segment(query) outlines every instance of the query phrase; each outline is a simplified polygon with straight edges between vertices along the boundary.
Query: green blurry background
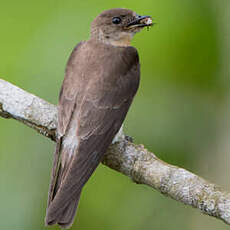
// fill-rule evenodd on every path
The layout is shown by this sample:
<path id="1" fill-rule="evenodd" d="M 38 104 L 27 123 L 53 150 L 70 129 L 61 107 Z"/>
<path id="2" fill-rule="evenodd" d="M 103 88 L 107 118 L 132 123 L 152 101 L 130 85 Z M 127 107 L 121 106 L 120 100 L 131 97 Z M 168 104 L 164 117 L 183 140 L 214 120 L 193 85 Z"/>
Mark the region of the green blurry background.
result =
<path id="1" fill-rule="evenodd" d="M 56 104 L 66 62 L 72 49 L 79 41 L 88 39 L 90 23 L 103 10 L 115 7 L 131 8 L 139 14 L 153 15 L 158 24 L 149 30 L 145 30 L 135 36 L 133 43 L 139 51 L 142 76 L 140 88 L 125 123 L 126 133 L 134 138 L 135 143 L 142 143 L 163 160 L 186 168 L 230 190 L 229 174 L 230 100 L 229 76 L 230 72 L 229 60 L 230 44 L 230 7 L 229 0 L 157 0 L 127 1 L 117 0 L 113 2 L 104 0 L 94 1 L 90 0 L 80 1 L 72 0 L 8 1 L 0 0 L 0 77 L 13 83 L 24 89 L 37 95 L 52 103 Z M 151 229 L 190 230 L 195 229 L 224 230 L 230 228 L 220 221 L 202 214 L 198 211 L 165 197 L 146 186 L 133 184 L 130 179 L 106 167 L 101 165 L 87 184 L 82 195 L 77 217 L 72 229 L 146 230 Z M 47 195 L 54 143 L 16 121 L 0 119 L 0 229 L 9 230 L 45 229 L 44 224 Z M 58 229 L 56 226 L 49 229 Z"/>

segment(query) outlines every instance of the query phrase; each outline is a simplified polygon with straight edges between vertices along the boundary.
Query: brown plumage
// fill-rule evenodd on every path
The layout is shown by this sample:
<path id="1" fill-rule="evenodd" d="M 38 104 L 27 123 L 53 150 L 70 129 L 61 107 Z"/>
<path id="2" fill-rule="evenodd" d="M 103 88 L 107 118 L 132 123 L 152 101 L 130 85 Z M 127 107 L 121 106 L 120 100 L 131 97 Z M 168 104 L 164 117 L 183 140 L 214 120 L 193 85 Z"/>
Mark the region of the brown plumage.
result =
<path id="1" fill-rule="evenodd" d="M 133 35 L 146 25 L 144 20 L 151 17 L 140 17 L 130 10 L 122 9 L 113 9 L 105 11 L 94 20 L 91 27 L 91 37 L 88 41 L 80 42 L 73 51 L 68 61 L 65 76 L 59 97 L 58 116 L 57 141 L 48 200 L 48 204 L 46 218 L 46 225 L 59 224 L 62 228 L 67 228 L 72 225 L 82 189 L 84 185 L 87 181 L 100 162 L 103 156 L 114 137 L 119 130 L 124 120 L 139 84 L 139 63 L 137 49 L 128 45 Z"/>

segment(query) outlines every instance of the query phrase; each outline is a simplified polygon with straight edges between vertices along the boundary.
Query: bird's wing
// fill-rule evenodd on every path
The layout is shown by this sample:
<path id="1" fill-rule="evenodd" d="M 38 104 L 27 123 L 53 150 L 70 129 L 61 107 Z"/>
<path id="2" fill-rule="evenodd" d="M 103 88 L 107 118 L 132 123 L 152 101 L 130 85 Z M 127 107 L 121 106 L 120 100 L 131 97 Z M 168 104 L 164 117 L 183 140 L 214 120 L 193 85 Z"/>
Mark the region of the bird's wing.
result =
<path id="1" fill-rule="evenodd" d="M 66 172 L 60 177 L 58 174 L 58 187 L 53 194 L 47 212 L 47 222 L 52 223 L 61 219 L 71 202 L 79 198 L 82 188 L 100 162 L 103 155 L 112 141 L 113 138 L 120 128 L 127 113 L 128 109 L 137 90 L 139 83 L 139 65 L 137 52 L 134 48 L 130 47 L 125 49 L 111 52 L 111 55 L 118 55 L 116 60 L 103 56 L 100 61 L 94 54 L 95 51 L 91 51 L 92 64 L 88 59 L 90 77 L 86 79 L 81 79 L 84 83 L 84 89 L 76 100 L 75 106 L 67 128 L 62 141 L 59 145 L 59 150 L 61 154 L 61 163 L 59 171 Z M 63 90 L 62 95 L 65 96 L 65 90 Z"/>
<path id="2" fill-rule="evenodd" d="M 71 119 L 74 109 L 77 105 L 76 104 L 76 97 L 80 94 L 83 89 L 81 85 L 80 77 L 79 74 L 74 71 L 75 70 L 74 66 L 78 65 L 78 60 L 76 59 L 80 58 L 79 52 L 82 46 L 85 42 L 79 42 L 72 52 L 69 59 L 67 64 L 65 76 L 59 95 L 58 116 L 58 128 L 57 132 L 59 137 L 64 135 L 65 134 Z"/>
<path id="3" fill-rule="evenodd" d="M 73 63 L 76 58 L 78 51 L 85 42 L 80 42 L 74 49 L 71 54 L 67 64 L 65 76 L 59 95 L 58 114 L 57 136 L 56 144 L 56 148 L 54 154 L 53 166 L 52 168 L 51 179 L 48 196 L 48 207 L 53 197 L 60 184 L 60 180 L 61 176 L 60 173 L 63 174 L 63 170 L 60 170 L 61 164 L 61 153 L 63 138 L 69 125 L 70 125 L 71 118 L 73 114 L 74 109 L 77 107 L 76 103 L 76 99 L 77 95 L 81 93 L 82 87 L 79 86 L 77 79 L 79 79 L 75 76 L 73 67 L 74 65 Z"/>

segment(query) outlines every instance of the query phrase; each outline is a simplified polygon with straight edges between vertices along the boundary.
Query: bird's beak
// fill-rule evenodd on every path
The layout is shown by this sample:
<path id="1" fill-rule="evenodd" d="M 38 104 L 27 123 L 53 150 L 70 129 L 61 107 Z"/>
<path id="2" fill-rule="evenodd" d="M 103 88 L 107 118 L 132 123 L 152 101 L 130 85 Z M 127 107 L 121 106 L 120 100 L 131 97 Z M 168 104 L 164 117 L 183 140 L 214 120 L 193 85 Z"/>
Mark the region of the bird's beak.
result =
<path id="1" fill-rule="evenodd" d="M 135 20 L 133 20 L 127 24 L 126 28 L 128 29 L 138 27 L 152 26 L 154 24 L 152 20 L 151 16 L 144 16 L 136 15 L 134 19 Z"/>

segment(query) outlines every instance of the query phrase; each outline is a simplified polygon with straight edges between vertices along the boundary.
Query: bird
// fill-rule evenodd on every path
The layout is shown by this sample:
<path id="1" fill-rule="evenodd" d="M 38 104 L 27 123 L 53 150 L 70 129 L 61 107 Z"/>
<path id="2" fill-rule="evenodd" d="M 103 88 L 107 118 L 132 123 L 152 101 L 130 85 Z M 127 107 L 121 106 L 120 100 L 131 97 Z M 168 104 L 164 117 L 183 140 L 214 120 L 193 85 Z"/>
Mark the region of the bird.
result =
<path id="1" fill-rule="evenodd" d="M 130 43 L 133 36 L 143 28 L 153 25 L 151 16 L 140 16 L 133 11 L 128 9 L 118 8 L 108 10 L 104 11 L 95 18 L 91 24 L 90 38 L 77 44 L 70 56 L 66 66 L 65 75 L 59 95 L 58 112 L 58 118 L 56 134 L 56 148 L 54 152 L 53 168 L 51 174 L 51 180 L 48 194 L 48 198 L 45 222 L 46 226 L 57 224 L 62 228 L 66 229 L 72 226 L 83 187 L 97 167 L 102 159 L 113 139 L 120 129 L 139 86 L 140 78 L 140 68 L 138 52 Z"/>

